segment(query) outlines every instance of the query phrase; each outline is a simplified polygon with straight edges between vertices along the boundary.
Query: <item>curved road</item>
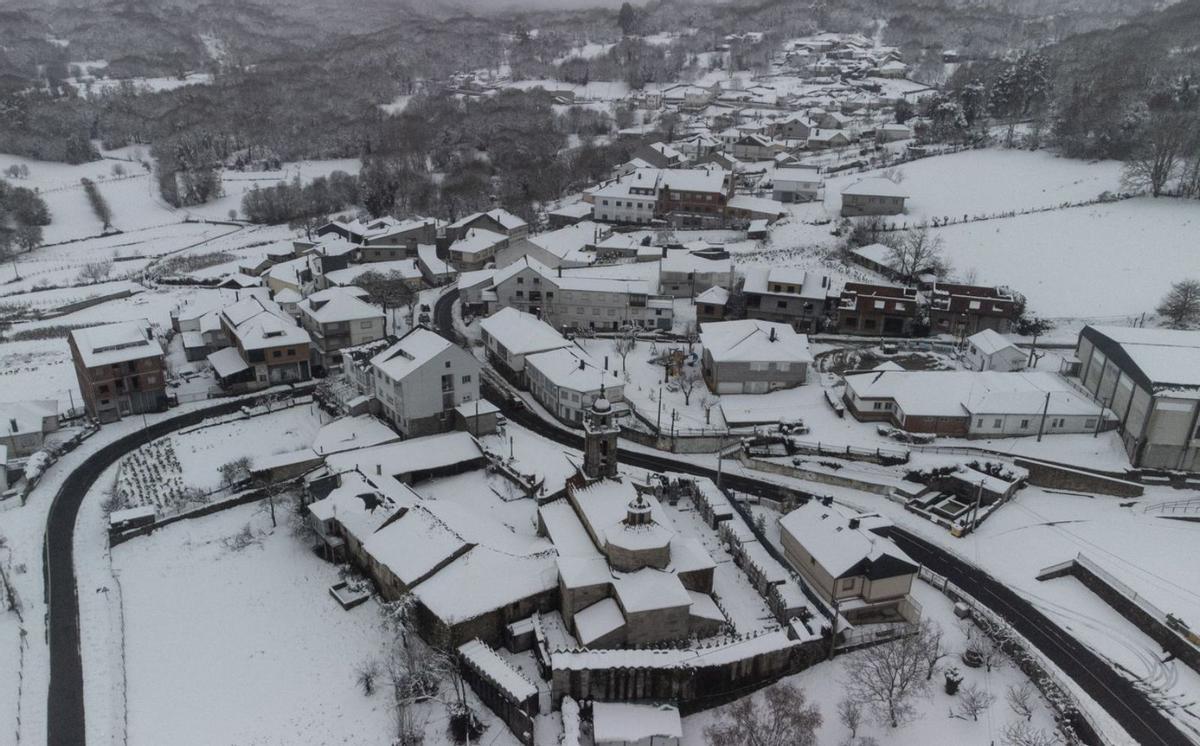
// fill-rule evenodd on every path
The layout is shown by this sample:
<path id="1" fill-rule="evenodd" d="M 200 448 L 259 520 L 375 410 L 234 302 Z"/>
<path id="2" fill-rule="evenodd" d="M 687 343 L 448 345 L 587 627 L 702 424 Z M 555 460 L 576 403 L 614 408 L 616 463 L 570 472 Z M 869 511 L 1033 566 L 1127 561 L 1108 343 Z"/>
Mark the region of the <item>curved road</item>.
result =
<path id="1" fill-rule="evenodd" d="M 245 397 L 200 409 L 157 422 L 139 431 L 108 444 L 89 457 L 67 476 L 54 498 L 49 511 L 44 543 L 44 579 L 47 605 L 50 672 L 47 714 L 47 743 L 51 746 L 82 746 L 86 739 L 77 584 L 74 570 L 73 537 L 77 514 L 84 498 L 99 477 L 121 457 L 140 446 L 182 428 L 197 424 L 204 419 L 237 411 L 248 402 Z"/>
<path id="2" fill-rule="evenodd" d="M 911 557 L 961 587 L 1006 621 L 1077 684 L 1142 746 L 1195 746 L 1132 682 L 1117 673 L 1104 661 L 1007 586 L 973 565 L 899 527 L 892 527 L 887 534 Z M 490 391 L 491 397 L 508 419 L 547 438 L 574 449 L 582 449 L 582 436 L 549 423 L 499 392 Z M 690 462 L 620 448 L 618 454 L 623 463 L 656 471 L 673 471 L 716 479 L 716 471 Z M 741 475 L 721 474 L 722 485 L 744 493 L 779 498 L 783 493 L 799 491 Z M 451 308 L 459 293 L 451 290 L 440 298 L 435 307 L 435 321 L 440 332 L 454 339 Z M 763 540 L 763 547 L 771 549 L 771 545 Z"/>

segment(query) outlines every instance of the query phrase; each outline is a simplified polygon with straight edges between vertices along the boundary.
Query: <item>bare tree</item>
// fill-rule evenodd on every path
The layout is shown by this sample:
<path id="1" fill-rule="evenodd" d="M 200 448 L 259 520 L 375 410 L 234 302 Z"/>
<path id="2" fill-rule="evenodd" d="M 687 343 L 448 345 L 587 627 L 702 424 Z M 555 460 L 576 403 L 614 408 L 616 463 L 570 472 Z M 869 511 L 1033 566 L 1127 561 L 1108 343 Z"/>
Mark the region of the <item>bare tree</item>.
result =
<path id="1" fill-rule="evenodd" d="M 226 488 L 230 488 L 239 482 L 249 477 L 251 464 L 251 458 L 243 456 L 232 460 L 221 465 L 218 469 L 222 486 Z"/>
<path id="2" fill-rule="evenodd" d="M 430 668 L 437 671 L 440 677 L 446 679 L 450 682 L 454 698 L 446 703 L 450 721 L 450 732 L 457 742 L 476 741 L 483 729 L 483 725 L 470 705 L 467 693 L 468 684 L 463 675 L 457 650 L 436 650 L 432 656 Z"/>
<path id="3" fill-rule="evenodd" d="M 614 340 L 614 351 L 620 358 L 622 362 L 622 374 L 627 372 L 626 362 L 628 354 L 636 348 L 637 340 L 637 332 L 635 328 L 631 327 L 621 332 L 623 333 Z"/>
<path id="4" fill-rule="evenodd" d="M 930 680 L 937 671 L 939 662 L 950 654 L 943 643 L 943 630 L 937 623 L 923 618 L 918 629 L 918 638 L 921 645 L 921 652 L 925 667 L 926 680 Z"/>
<path id="5" fill-rule="evenodd" d="M 979 715 L 985 712 L 995 701 L 994 695 L 980 688 L 975 683 L 963 688 L 960 695 L 959 716 L 964 718 L 969 717 L 974 721 L 978 721 Z"/>
<path id="6" fill-rule="evenodd" d="M 685 405 L 690 405 L 690 398 L 697 386 L 702 380 L 699 370 L 694 366 L 684 366 L 682 370 L 677 378 L 677 382 L 685 399 Z"/>
<path id="7" fill-rule="evenodd" d="M 1018 721 L 1009 724 L 1004 728 L 1001 742 L 1006 746 L 1058 746 L 1063 742 L 1056 734 L 1040 729 L 1036 729 L 1027 722 Z"/>
<path id="8" fill-rule="evenodd" d="M 711 394 L 706 391 L 700 399 L 700 403 L 705 413 L 705 425 L 711 424 L 711 410 L 720 404 L 720 397 Z"/>
<path id="9" fill-rule="evenodd" d="M 823 721 L 817 705 L 808 703 L 804 690 L 790 684 L 778 684 L 765 690 L 761 698 L 751 697 L 742 698 L 726 709 L 720 719 L 705 729 L 706 741 L 713 746 L 815 746 L 817 730 Z"/>
<path id="10" fill-rule="evenodd" d="M 396 737 L 392 742 L 392 746 L 421 746 L 424 742 L 424 734 L 421 724 L 417 722 L 411 707 L 411 700 L 398 698 L 395 702 L 396 728 L 397 726 Z"/>
<path id="11" fill-rule="evenodd" d="M 850 740 L 857 738 L 857 732 L 862 723 L 863 715 L 861 703 L 855 699 L 847 697 L 839 701 L 837 708 L 837 713 L 840 721 L 850 732 Z"/>
<path id="12" fill-rule="evenodd" d="M 80 281 L 97 283 L 105 280 L 110 276 L 113 266 L 113 261 L 110 259 L 94 262 L 90 262 L 84 265 L 79 274 Z"/>
<path id="13" fill-rule="evenodd" d="M 940 276 L 946 273 L 947 265 L 943 257 L 943 242 L 941 236 L 931 233 L 927 227 L 907 231 L 890 247 L 889 258 L 889 265 L 901 280 L 910 281 L 921 272 L 930 271 Z"/>
<path id="14" fill-rule="evenodd" d="M 1125 162 L 1122 177 L 1123 185 L 1131 189 L 1147 189 L 1155 197 L 1160 196 L 1178 173 L 1185 157 L 1185 151 L 1196 124 L 1195 117 L 1189 114 L 1173 111 L 1162 111 L 1149 113 L 1139 146 L 1130 158 Z"/>
<path id="15" fill-rule="evenodd" d="M 1037 701 L 1037 689 L 1031 682 L 1025 681 L 1020 686 L 1014 685 L 1008 685 L 1006 692 L 1006 697 L 1009 708 L 1016 714 L 1028 721 L 1032 720 L 1035 702 Z"/>
<path id="16" fill-rule="evenodd" d="M 926 693 L 929 685 L 925 676 L 926 664 L 919 636 L 913 634 L 888 643 L 868 648 L 848 656 L 846 688 L 848 696 L 871 708 L 880 722 L 896 727 L 916 716 L 913 699 Z"/>
<path id="17" fill-rule="evenodd" d="M 1173 284 L 1170 290 L 1157 308 L 1157 313 L 1166 319 L 1170 327 L 1177 328 L 1187 328 L 1200 322 L 1200 281 L 1192 279 L 1185 279 Z"/>

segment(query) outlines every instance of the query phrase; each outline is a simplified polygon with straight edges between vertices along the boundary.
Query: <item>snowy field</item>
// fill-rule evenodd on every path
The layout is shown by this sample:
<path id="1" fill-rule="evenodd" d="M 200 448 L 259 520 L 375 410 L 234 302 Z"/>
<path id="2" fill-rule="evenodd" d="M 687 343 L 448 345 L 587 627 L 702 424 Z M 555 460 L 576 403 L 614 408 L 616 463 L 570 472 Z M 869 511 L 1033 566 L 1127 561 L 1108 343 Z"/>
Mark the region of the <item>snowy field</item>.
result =
<path id="1" fill-rule="evenodd" d="M 129 710 L 128 744 L 139 746 L 229 743 L 265 745 L 389 744 L 394 725 L 391 699 L 384 688 L 367 698 L 355 686 L 354 668 L 363 661 L 380 657 L 389 638 L 373 601 L 345 612 L 328 593 L 328 587 L 339 580 L 336 567 L 321 560 L 281 522 L 274 530 L 260 506 L 248 506 L 177 525 L 120 547 L 113 553 L 113 568 L 123 587 Z M 445 716 L 440 703 L 420 705 L 417 718 L 426 725 L 426 743 L 444 743 Z M 507 746 L 516 740 L 487 714 L 490 726 L 484 737 Z M 238 551 L 227 540 L 248 526 L 255 540 Z"/>
<path id="2" fill-rule="evenodd" d="M 1200 203 L 1192 200 L 1146 198 L 946 227 L 936 231 L 945 242 L 945 253 L 959 275 L 974 270 L 979 280 L 1009 285 L 1026 296 L 1033 311 L 1047 317 L 1103 317 L 1115 322 L 1152 311 L 1175 280 L 1200 272 L 1200 257 L 1196 252 L 1196 237 L 1200 229 Z"/>
<path id="3" fill-rule="evenodd" d="M 904 177 L 900 185 L 909 195 L 906 215 L 895 220 L 915 222 L 925 219 L 993 214 L 1006 211 L 1056 206 L 1062 203 L 1094 199 L 1106 191 L 1119 192 L 1121 164 L 1115 161 L 1095 162 L 1060 158 L 1048 151 L 984 149 L 922 159 L 896 166 L 895 170 Z M 833 177 L 826 182 L 825 207 L 832 216 L 841 209 L 841 190 L 863 178 L 879 174 L 873 173 Z"/>

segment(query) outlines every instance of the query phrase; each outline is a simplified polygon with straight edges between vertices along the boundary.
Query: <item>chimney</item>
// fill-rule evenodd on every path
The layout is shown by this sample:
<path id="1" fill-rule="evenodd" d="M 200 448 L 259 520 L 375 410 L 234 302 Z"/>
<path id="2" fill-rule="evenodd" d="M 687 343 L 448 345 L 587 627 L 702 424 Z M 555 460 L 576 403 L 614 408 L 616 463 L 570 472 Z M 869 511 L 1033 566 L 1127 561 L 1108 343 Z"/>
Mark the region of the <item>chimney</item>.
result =
<path id="1" fill-rule="evenodd" d="M 585 370 L 586 368 L 586 364 L 584 360 L 580 358 L 579 363 L 579 369 L 581 370 Z"/>
<path id="2" fill-rule="evenodd" d="M 10 418 L 10 424 L 11 432 L 16 433 L 18 430 L 18 424 L 16 418 Z"/>
<path id="3" fill-rule="evenodd" d="M 849 528 L 853 530 L 860 528 L 860 519 L 856 517 L 849 519 Z"/>
<path id="4" fill-rule="evenodd" d="M 774 326 L 772 326 L 769 331 L 769 341 L 774 342 L 776 341 L 776 330 Z"/>
<path id="5" fill-rule="evenodd" d="M 381 476 L 382 474 L 382 467 L 380 463 L 376 463 L 376 472 L 377 476 Z"/>
<path id="6" fill-rule="evenodd" d="M 604 357 L 604 370 L 607 371 L 608 369 L 608 357 L 606 354 Z"/>

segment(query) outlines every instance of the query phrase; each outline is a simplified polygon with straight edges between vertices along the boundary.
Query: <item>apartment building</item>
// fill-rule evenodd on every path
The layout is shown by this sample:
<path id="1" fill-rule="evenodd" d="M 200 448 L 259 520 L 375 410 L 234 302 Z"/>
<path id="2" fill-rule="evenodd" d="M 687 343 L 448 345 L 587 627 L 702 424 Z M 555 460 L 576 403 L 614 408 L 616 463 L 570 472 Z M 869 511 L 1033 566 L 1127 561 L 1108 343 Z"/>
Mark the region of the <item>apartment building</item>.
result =
<path id="1" fill-rule="evenodd" d="M 789 323 L 798 331 L 807 332 L 817 331 L 832 295 L 832 283 L 829 276 L 799 269 L 766 267 L 756 267 L 746 270 L 743 291 L 746 307 L 746 315 L 750 318 Z"/>
<path id="2" fill-rule="evenodd" d="M 556 272 L 532 258 L 526 257 L 500 270 L 493 275 L 488 307 L 490 312 L 510 307 L 533 314 L 557 329 L 583 329 L 616 330 L 626 326 L 669 330 L 673 322 L 673 306 L 670 298 L 651 294 L 648 283 L 643 280 L 613 279 Z"/>
<path id="3" fill-rule="evenodd" d="M 367 292 L 359 287 L 331 287 L 312 294 L 297 304 L 301 326 L 309 333 L 312 341 L 312 365 L 327 368 L 342 364 L 340 351 L 344 348 L 359 345 L 382 338 L 385 332 L 385 317 L 380 308 L 365 301 Z"/>
<path id="4" fill-rule="evenodd" d="M 915 289 L 903 287 L 850 282 L 845 284 L 839 298 L 836 319 L 838 334 L 857 334 L 873 336 L 910 336 L 919 319 L 921 298 Z"/>
<path id="5" fill-rule="evenodd" d="M 232 344 L 207 356 L 220 385 L 226 389 L 251 390 L 308 380 L 311 376 L 311 337 L 276 302 L 252 296 L 221 309 L 220 320 L 225 338 Z"/>
<path id="6" fill-rule="evenodd" d="M 480 364 L 470 353 L 425 327 L 417 327 L 371 359 L 374 392 L 383 416 L 408 439 L 446 431 L 453 427 L 455 407 L 479 398 Z"/>
<path id="7" fill-rule="evenodd" d="M 153 337 L 149 321 L 137 320 L 72 330 L 68 338 L 77 379 L 88 416 L 101 422 L 112 422 L 131 415 L 165 410 L 167 405 L 165 364 L 162 345 Z"/>
<path id="8" fill-rule="evenodd" d="M 603 397 L 613 404 L 623 401 L 623 382 L 616 369 L 606 370 L 581 349 L 571 346 L 537 353 L 525 356 L 525 374 L 530 391 L 541 404 L 559 420 L 581 428 L 585 413 L 596 399 Z"/>

